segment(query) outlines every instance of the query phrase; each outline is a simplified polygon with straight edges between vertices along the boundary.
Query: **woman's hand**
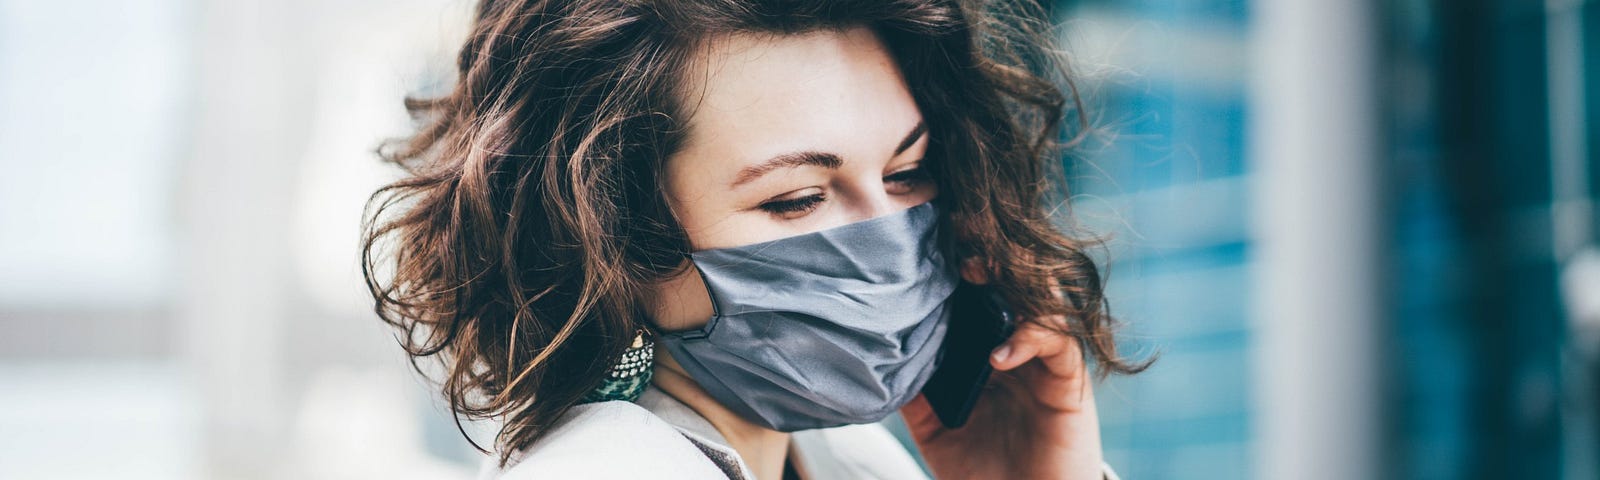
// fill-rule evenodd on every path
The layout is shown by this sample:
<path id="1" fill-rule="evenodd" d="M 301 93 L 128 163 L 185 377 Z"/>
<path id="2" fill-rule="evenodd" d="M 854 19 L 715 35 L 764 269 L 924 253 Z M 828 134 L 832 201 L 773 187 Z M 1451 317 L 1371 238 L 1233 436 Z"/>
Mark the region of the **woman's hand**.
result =
<path id="1" fill-rule="evenodd" d="M 935 477 L 940 480 L 961 479 L 1102 479 L 1102 453 L 1092 383 L 1077 340 L 1032 321 L 1022 321 L 1012 337 L 994 351 L 989 360 L 995 371 L 965 426 L 955 430 L 944 428 L 923 396 L 919 395 L 900 411 Z M 1064 319 L 1050 318 L 1043 322 L 1061 325 Z M 969 268 L 964 274 L 971 281 L 975 279 Z"/>

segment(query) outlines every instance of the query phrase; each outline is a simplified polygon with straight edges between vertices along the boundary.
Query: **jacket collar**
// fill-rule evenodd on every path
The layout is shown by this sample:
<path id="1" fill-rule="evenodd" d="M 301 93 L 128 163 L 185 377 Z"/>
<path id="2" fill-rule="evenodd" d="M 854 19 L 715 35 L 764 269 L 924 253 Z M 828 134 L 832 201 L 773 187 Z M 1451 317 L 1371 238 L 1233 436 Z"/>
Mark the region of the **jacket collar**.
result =
<path id="1" fill-rule="evenodd" d="M 728 445 L 726 438 L 718 432 L 710 422 L 691 408 L 652 385 L 647 386 L 635 403 L 673 426 L 696 446 L 726 474 L 730 480 L 750 480 L 756 478 L 734 449 Z"/>

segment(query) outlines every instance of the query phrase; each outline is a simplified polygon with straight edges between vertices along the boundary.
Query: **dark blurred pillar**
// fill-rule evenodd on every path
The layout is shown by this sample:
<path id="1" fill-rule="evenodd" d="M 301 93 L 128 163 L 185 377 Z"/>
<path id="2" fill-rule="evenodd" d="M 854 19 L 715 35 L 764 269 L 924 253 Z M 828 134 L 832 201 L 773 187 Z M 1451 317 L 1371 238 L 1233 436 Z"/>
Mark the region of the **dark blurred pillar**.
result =
<path id="1" fill-rule="evenodd" d="M 1551 193 L 1545 2 L 1529 0 L 1435 0 L 1441 37 L 1438 77 L 1441 164 L 1448 191 L 1449 209 L 1461 230 L 1465 250 L 1458 260 L 1466 272 L 1465 320 L 1470 341 L 1470 419 L 1470 471 L 1475 478 L 1557 478 L 1560 472 L 1559 357 L 1563 328 L 1556 291 L 1556 261 L 1552 250 Z"/>
<path id="2" fill-rule="evenodd" d="M 1600 2 L 1589 1 L 1582 4 L 1581 11 L 1584 49 L 1583 60 L 1585 67 L 1584 78 L 1586 125 L 1583 134 L 1589 142 L 1586 160 L 1588 195 L 1592 218 L 1589 235 L 1593 243 L 1590 248 L 1600 248 L 1600 146 L 1595 143 L 1600 140 L 1600 74 L 1591 73 L 1600 70 Z M 1579 349 L 1588 352 L 1585 365 L 1589 396 L 1590 439 L 1600 439 L 1600 341 L 1595 340 L 1600 334 L 1600 314 L 1588 317 L 1587 335 L 1579 336 L 1586 344 Z M 1586 446 L 1589 457 L 1588 467 L 1600 470 L 1600 440 Z"/>

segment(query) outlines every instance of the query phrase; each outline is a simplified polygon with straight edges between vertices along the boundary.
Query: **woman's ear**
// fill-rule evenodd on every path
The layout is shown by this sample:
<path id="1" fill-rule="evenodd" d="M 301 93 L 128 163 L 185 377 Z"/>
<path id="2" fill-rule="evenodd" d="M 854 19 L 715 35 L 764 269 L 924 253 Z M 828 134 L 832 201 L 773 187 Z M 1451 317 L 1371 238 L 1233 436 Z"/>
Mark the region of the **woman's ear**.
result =
<path id="1" fill-rule="evenodd" d="M 697 267 L 689 260 L 685 259 L 686 266 L 674 274 L 653 285 L 649 293 L 645 297 L 644 311 L 649 314 L 649 320 L 658 331 L 669 332 L 698 328 L 705 325 L 714 313 L 713 307 L 708 290 Z"/>

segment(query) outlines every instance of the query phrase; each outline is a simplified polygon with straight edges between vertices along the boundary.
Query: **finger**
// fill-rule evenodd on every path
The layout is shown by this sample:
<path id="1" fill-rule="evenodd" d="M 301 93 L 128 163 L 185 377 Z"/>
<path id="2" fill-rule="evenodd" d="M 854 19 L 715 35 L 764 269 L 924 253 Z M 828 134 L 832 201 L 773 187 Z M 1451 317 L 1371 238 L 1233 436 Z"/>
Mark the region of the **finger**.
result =
<path id="1" fill-rule="evenodd" d="M 1084 376 L 1086 369 L 1086 363 L 1082 355 L 1081 347 L 1076 339 L 1064 334 L 1055 333 L 1060 339 L 1060 347 L 1047 354 L 1041 354 L 1038 358 L 1050 373 L 1060 377 L 1075 378 Z"/>
<path id="2" fill-rule="evenodd" d="M 1081 347 L 1075 338 L 1047 327 L 1029 322 L 1020 326 L 1018 332 L 995 352 L 995 369 L 1008 370 L 1036 358 L 1053 374 L 1064 377 L 1073 377 L 1082 375 L 1086 365 L 1083 359 Z"/>
<path id="3" fill-rule="evenodd" d="M 1093 402 L 1092 382 L 1088 375 L 1061 376 L 1046 368 L 1024 368 L 1017 371 L 1020 378 L 1028 384 L 1033 397 L 1043 405 L 1062 411 L 1080 411 Z"/>
<path id="4" fill-rule="evenodd" d="M 1018 365 L 1028 365 L 1028 368 L 1017 368 L 1013 371 L 1028 384 L 1033 397 L 1044 405 L 1063 411 L 1077 411 L 1082 409 L 1086 400 L 1091 401 L 1090 380 L 1080 344 L 1075 338 L 1045 326 L 1031 323 L 1018 332 L 1038 345 L 1034 359 L 1021 361 Z"/>
<path id="5" fill-rule="evenodd" d="M 1032 322 L 1021 322 L 1015 333 L 991 353 L 991 364 L 995 369 L 1005 371 L 1023 364 L 1036 357 L 1055 355 L 1067 346 L 1069 337 Z"/>

